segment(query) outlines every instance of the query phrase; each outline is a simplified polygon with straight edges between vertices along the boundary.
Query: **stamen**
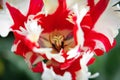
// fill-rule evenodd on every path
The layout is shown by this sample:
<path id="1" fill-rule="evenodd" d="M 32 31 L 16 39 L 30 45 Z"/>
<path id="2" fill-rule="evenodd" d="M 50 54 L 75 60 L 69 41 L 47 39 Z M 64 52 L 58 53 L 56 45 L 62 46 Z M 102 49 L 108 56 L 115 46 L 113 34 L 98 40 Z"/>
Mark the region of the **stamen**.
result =
<path id="1" fill-rule="evenodd" d="M 50 33 L 46 33 L 41 35 L 38 42 L 39 43 L 41 48 L 51 48 L 52 49 L 51 53 L 55 54 L 60 52 L 61 50 L 61 49 L 65 51 L 63 52 L 66 52 L 70 50 L 71 48 L 75 47 L 76 44 L 75 43 L 73 35 L 73 32 L 68 30 L 55 30 Z"/>
<path id="2" fill-rule="evenodd" d="M 57 32 L 54 32 L 50 34 L 49 37 L 50 43 L 51 43 L 53 48 L 59 52 L 61 49 L 62 48 L 64 48 L 64 35 L 61 34 Z"/>

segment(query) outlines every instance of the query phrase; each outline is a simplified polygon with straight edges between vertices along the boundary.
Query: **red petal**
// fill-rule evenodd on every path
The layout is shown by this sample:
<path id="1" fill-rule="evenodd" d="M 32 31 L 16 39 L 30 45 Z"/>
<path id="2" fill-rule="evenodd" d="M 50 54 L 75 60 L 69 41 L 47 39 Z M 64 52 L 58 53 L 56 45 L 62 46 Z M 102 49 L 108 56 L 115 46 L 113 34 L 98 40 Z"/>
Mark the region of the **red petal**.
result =
<path id="1" fill-rule="evenodd" d="M 95 49 L 94 51 L 98 57 L 99 56 L 100 56 L 104 54 L 104 51 L 99 49 Z"/>
<path id="2" fill-rule="evenodd" d="M 41 72 L 41 74 L 44 70 L 43 67 L 42 62 L 39 62 L 33 69 L 32 67 L 33 72 Z"/>
<path id="3" fill-rule="evenodd" d="M 17 30 L 18 30 L 20 26 L 24 26 L 24 22 L 26 21 L 26 17 L 24 15 L 23 16 L 19 10 L 13 7 L 8 3 L 6 3 L 6 4 L 11 15 L 13 19 L 14 23 L 14 26 L 13 24 L 12 29 Z"/>
<path id="4" fill-rule="evenodd" d="M 43 1 L 41 0 L 30 0 L 30 4 L 29 8 L 28 15 L 34 15 L 41 11 L 41 10 L 43 6 Z"/>
<path id="5" fill-rule="evenodd" d="M 59 0 L 59 5 L 57 9 L 54 13 L 49 15 L 49 13 L 47 16 L 43 15 L 39 14 L 41 15 L 36 16 L 36 18 L 40 18 L 40 22 L 39 20 L 40 23 L 39 24 L 44 28 L 44 32 L 50 32 L 55 30 L 56 28 L 58 30 L 69 29 L 73 30 L 74 25 L 67 20 L 66 18 L 68 18 L 69 12 L 70 11 L 66 8 L 66 4 L 65 0 Z"/>
<path id="6" fill-rule="evenodd" d="M 16 51 L 13 51 L 18 55 L 19 55 L 23 57 L 25 57 L 25 54 L 30 51 L 26 45 L 22 42 L 20 42 L 17 47 Z M 15 43 L 19 41 L 20 40 L 15 40 Z"/>
<path id="7" fill-rule="evenodd" d="M 32 65 L 36 59 L 39 55 L 38 55 L 34 53 L 33 54 L 30 59 L 30 60 L 32 67 L 33 72 L 43 72 L 43 67 L 42 62 L 38 62 L 35 66 Z"/>

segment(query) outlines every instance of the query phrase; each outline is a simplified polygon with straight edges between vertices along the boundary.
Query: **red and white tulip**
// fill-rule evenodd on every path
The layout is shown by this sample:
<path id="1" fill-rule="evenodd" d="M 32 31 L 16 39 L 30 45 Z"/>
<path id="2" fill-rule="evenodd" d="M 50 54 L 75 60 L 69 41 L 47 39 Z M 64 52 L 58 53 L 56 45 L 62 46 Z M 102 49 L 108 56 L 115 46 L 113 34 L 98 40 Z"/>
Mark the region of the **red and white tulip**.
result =
<path id="1" fill-rule="evenodd" d="M 111 5 L 112 1 L 110 0 L 56 0 L 30 0 L 30 2 L 28 1 L 29 6 L 27 12 L 26 11 L 22 12 L 23 10 L 16 7 L 11 6 L 8 2 L 6 4 L 12 18 L 14 24 L 10 26 L 10 29 L 13 33 L 15 38 L 14 43 L 12 47 L 12 51 L 16 53 L 18 55 L 22 56 L 28 64 L 31 69 L 35 72 L 41 72 L 42 74 L 42 79 L 45 80 L 51 79 L 52 80 L 88 80 L 88 79 L 98 75 L 98 74 L 92 76 L 90 72 L 89 73 L 88 68 L 87 66 L 93 63 L 95 59 L 93 55 L 97 55 L 99 56 L 108 51 L 115 46 L 115 42 L 114 38 L 116 37 L 118 33 L 118 29 L 120 28 L 120 20 L 114 15 L 116 14 Z"/>

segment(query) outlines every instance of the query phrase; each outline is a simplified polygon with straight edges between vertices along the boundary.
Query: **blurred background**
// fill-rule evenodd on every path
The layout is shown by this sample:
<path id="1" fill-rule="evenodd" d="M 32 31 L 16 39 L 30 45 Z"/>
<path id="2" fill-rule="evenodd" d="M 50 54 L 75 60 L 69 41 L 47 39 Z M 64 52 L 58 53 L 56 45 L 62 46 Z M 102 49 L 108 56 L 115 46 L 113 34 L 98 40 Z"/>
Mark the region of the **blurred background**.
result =
<path id="1" fill-rule="evenodd" d="M 18 56 L 11 52 L 11 47 L 14 39 L 12 34 L 11 32 L 7 38 L 4 38 L 0 37 L 0 80 L 41 80 L 40 78 L 40 74 L 38 73 L 34 73 L 29 69 L 27 65 L 24 61 L 22 57 Z M 120 34 L 119 34 L 116 39 L 117 40 L 117 44 L 115 48 L 112 49 L 109 53 L 105 53 L 104 55 L 99 57 L 95 56 L 97 58 L 94 64 L 90 65 L 89 67 L 89 71 L 93 72 L 91 73 L 93 74 L 97 72 L 101 73 L 100 74 L 100 76 L 94 79 L 89 79 L 92 80 L 120 80 Z"/>

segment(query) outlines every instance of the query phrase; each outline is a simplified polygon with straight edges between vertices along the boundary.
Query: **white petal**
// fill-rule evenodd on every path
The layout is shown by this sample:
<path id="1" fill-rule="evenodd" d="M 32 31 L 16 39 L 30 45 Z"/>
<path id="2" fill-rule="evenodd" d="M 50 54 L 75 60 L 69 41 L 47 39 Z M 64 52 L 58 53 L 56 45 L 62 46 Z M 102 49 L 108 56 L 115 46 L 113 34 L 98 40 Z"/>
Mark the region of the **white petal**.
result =
<path id="1" fill-rule="evenodd" d="M 87 0 L 66 0 L 67 6 L 69 8 L 73 7 L 76 3 L 77 4 L 79 5 L 79 8 L 87 5 Z"/>
<path id="2" fill-rule="evenodd" d="M 26 24 L 25 22 L 25 28 L 21 27 L 20 26 L 20 30 L 16 30 L 16 32 L 22 35 L 23 35 L 32 42 L 36 43 L 37 44 L 39 43 L 37 42 L 41 33 L 43 30 L 40 25 L 38 25 L 36 20 L 30 20 L 29 22 L 29 18 Z"/>
<path id="3" fill-rule="evenodd" d="M 43 80 L 54 80 L 54 74 L 52 70 L 50 69 L 45 69 L 41 77 L 42 79 Z"/>
<path id="4" fill-rule="evenodd" d="M 76 21 L 78 29 L 76 34 L 77 36 L 78 46 L 79 44 L 82 48 L 84 41 L 84 34 L 81 28 L 80 24 L 83 18 L 86 14 L 88 11 L 90 9 L 85 7 L 80 10 L 78 9 L 78 5 L 77 4 L 73 6 L 73 10 L 78 18 L 77 17 L 77 21 Z"/>
<path id="5" fill-rule="evenodd" d="M 64 62 L 65 60 L 65 58 L 59 54 L 55 54 L 53 55 L 52 53 L 51 57 L 57 61 L 60 62 Z"/>
<path id="6" fill-rule="evenodd" d="M 10 31 L 10 28 L 12 24 L 9 18 L 6 13 L 4 14 L 0 13 L 0 34 L 2 37 L 6 37 Z"/>
<path id="7" fill-rule="evenodd" d="M 10 31 L 10 28 L 13 23 L 13 22 L 8 10 L 7 11 L 5 4 L 5 0 L 3 3 L 3 8 L 4 9 L 0 10 L 0 36 L 5 37 L 7 36 Z"/>
<path id="8" fill-rule="evenodd" d="M 96 49 L 103 49 L 101 50 L 106 51 L 104 44 L 100 41 L 99 40 L 95 40 L 96 43 L 95 48 Z"/>
<path id="9" fill-rule="evenodd" d="M 55 80 L 72 80 L 72 78 L 71 73 L 67 72 L 65 72 L 63 76 L 57 75 L 55 76 Z"/>
<path id="10" fill-rule="evenodd" d="M 100 75 L 97 71 L 97 73 L 91 75 L 89 78 L 95 78 L 99 76 Z"/>
<path id="11" fill-rule="evenodd" d="M 48 15 L 46 14 L 51 14 L 55 12 L 59 5 L 58 0 L 43 0 L 44 4 L 45 14 Z"/>
<path id="12" fill-rule="evenodd" d="M 53 50 L 50 48 L 35 48 L 37 47 L 33 48 L 33 51 L 37 53 L 43 54 L 47 55 L 46 56 L 49 60 L 53 59 L 57 61 L 57 62 L 61 62 L 61 63 L 65 61 L 64 57 L 60 54 L 63 54 L 61 52 L 59 53 L 54 54 L 50 52 Z"/>
<path id="13" fill-rule="evenodd" d="M 67 52 L 68 57 L 66 58 L 69 59 L 74 58 L 80 55 L 79 51 L 78 53 L 79 47 L 80 46 L 77 46 L 73 48 Z"/>
<path id="14" fill-rule="evenodd" d="M 80 59 L 81 70 L 77 72 L 76 73 L 77 77 L 76 75 L 76 80 L 89 80 L 89 79 L 91 75 L 90 71 L 89 73 L 88 70 L 87 63 L 88 63 L 90 59 L 94 56 L 94 53 L 93 53 L 89 51 L 87 52 L 85 52 L 82 57 L 82 59 Z M 94 77 L 94 76 L 93 75 L 93 77 Z"/>

